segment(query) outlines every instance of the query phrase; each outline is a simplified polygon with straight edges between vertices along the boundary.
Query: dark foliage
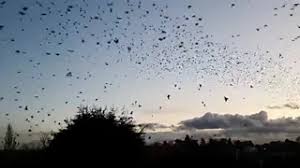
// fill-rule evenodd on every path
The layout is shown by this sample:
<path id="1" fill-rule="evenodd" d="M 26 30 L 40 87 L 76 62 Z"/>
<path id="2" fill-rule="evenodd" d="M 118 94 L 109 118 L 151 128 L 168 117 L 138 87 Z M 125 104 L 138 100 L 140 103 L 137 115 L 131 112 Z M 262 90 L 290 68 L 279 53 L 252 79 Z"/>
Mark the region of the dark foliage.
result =
<path id="1" fill-rule="evenodd" d="M 144 141 L 141 132 L 138 132 L 130 117 L 116 117 L 114 109 L 89 109 L 88 107 L 79 108 L 79 112 L 74 118 L 69 121 L 66 121 L 67 126 L 54 135 L 53 140 L 49 143 L 48 151 L 51 159 L 59 160 L 62 162 L 69 164 L 77 163 L 92 164 L 127 164 L 128 166 L 136 164 L 136 161 L 140 161 L 143 154 Z M 115 159 L 118 162 L 110 162 Z"/>
<path id="2" fill-rule="evenodd" d="M 4 140 L 4 150 L 15 150 L 17 145 L 16 138 L 16 136 L 15 135 L 12 127 L 11 124 L 8 124 L 7 129 Z"/>
<path id="3" fill-rule="evenodd" d="M 148 159 L 149 159 L 147 164 L 151 167 L 160 166 L 171 166 L 210 167 L 234 167 L 239 168 L 241 167 L 252 168 L 256 167 L 261 168 L 273 167 L 271 168 L 288 167 L 295 167 L 300 159 L 300 144 L 296 142 L 288 140 L 281 142 L 279 141 L 261 145 L 255 145 L 250 141 L 240 141 L 238 140 L 233 142 L 231 139 L 210 139 L 207 143 L 202 139 L 200 144 L 188 136 L 186 136 L 185 140 L 176 140 L 172 142 L 157 143 L 147 147 Z"/>

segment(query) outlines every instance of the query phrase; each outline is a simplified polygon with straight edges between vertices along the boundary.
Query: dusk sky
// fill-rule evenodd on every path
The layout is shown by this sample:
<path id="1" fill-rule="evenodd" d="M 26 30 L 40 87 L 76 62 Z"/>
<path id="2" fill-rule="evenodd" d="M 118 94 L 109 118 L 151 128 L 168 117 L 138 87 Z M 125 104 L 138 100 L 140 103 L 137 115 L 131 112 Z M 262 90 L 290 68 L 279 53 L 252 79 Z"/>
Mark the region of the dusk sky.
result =
<path id="1" fill-rule="evenodd" d="M 226 114 L 239 114 L 240 118 L 254 120 L 252 115 L 263 111 L 267 111 L 268 119 L 284 123 L 287 117 L 300 117 L 300 86 L 299 46 L 300 42 L 300 17 L 298 1 L 266 0 L 146 0 L 28 0 L 24 1 L 14 0 L 0 0 L 0 126 L 2 131 L 9 122 L 20 132 L 35 132 L 55 130 L 64 126 L 64 119 L 72 117 L 76 113 L 77 107 L 81 105 L 126 108 L 129 114 L 133 110 L 133 116 L 137 123 L 155 123 L 167 126 L 187 125 L 188 121 L 202 122 L 202 116 L 208 113 L 219 120 Z M 199 129 L 224 128 L 222 127 L 203 127 L 201 123 Z M 299 128 L 298 119 L 289 118 L 289 121 L 296 121 Z M 231 128 L 226 123 L 224 129 Z M 295 127 L 289 124 L 288 128 Z"/>

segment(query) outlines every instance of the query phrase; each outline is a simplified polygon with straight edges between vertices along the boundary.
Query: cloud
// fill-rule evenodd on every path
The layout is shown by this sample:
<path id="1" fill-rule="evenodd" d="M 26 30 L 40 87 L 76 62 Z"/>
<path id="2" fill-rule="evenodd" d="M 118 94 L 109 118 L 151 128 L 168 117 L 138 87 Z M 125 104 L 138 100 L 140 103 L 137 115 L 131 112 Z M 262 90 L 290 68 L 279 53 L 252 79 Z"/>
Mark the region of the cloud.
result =
<path id="1" fill-rule="evenodd" d="M 144 123 L 137 125 L 142 128 L 144 128 L 144 130 L 149 131 L 156 131 L 162 129 L 168 129 L 174 126 L 168 126 L 163 124 L 155 123 Z"/>
<path id="2" fill-rule="evenodd" d="M 292 109 L 299 109 L 300 107 L 298 104 L 294 103 L 288 103 L 290 104 L 285 104 L 284 107 Z"/>
<path id="3" fill-rule="evenodd" d="M 224 134 L 248 134 L 253 133 L 258 134 L 291 133 L 300 135 L 300 117 L 296 118 L 282 118 L 271 120 L 268 119 L 267 112 L 263 111 L 250 115 L 241 115 L 237 114 L 233 115 L 229 114 L 222 115 L 214 113 L 207 113 L 201 117 L 183 121 L 179 123 L 178 130 L 192 130 L 213 129 L 222 129 Z"/>
<path id="4" fill-rule="evenodd" d="M 267 106 L 268 109 L 282 109 L 282 106 L 274 105 L 276 106 Z"/>
<path id="5" fill-rule="evenodd" d="M 268 119 L 268 115 L 266 111 L 262 111 L 250 115 L 230 114 L 221 114 L 213 113 L 209 112 L 200 117 L 193 118 L 188 120 L 181 121 L 177 126 L 168 126 L 155 123 L 146 124 L 149 131 L 148 134 L 152 136 L 151 142 L 169 140 L 173 140 L 177 138 L 184 138 L 184 136 L 188 134 L 192 136 L 197 139 L 204 138 L 206 139 L 211 138 L 228 138 L 244 140 L 251 140 L 256 143 L 263 143 L 276 140 L 294 139 L 300 135 L 300 117 L 295 118 L 287 117 L 280 118 L 276 119 Z M 156 131 L 158 130 L 164 130 L 162 131 Z"/>
<path id="6" fill-rule="evenodd" d="M 209 112 L 202 116 L 202 117 L 190 119 L 190 120 L 181 121 L 179 124 L 179 128 L 182 129 L 220 129 L 218 128 L 225 129 L 235 128 L 252 127 L 262 127 L 264 124 L 268 119 L 267 113 L 264 111 L 262 111 L 253 115 L 245 116 L 237 114 L 233 115 L 229 114 L 222 115 L 214 113 Z"/>
<path id="7" fill-rule="evenodd" d="M 273 109 L 281 109 L 286 108 L 294 110 L 300 109 L 300 105 L 299 105 L 295 103 L 286 103 L 288 104 L 284 104 L 280 106 L 277 105 L 273 106 L 269 106 L 266 108 Z"/>

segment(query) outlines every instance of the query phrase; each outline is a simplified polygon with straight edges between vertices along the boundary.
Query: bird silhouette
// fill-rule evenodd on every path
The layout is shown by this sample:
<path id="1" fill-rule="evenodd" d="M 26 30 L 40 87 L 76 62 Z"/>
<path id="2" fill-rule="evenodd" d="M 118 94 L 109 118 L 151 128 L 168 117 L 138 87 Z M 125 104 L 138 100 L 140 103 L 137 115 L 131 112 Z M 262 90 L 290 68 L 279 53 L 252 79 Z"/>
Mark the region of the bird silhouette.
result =
<path id="1" fill-rule="evenodd" d="M 170 100 L 171 95 L 168 94 L 167 97 L 168 100 Z"/>
<path id="2" fill-rule="evenodd" d="M 224 101 L 226 102 L 230 99 L 228 97 L 224 96 Z"/>

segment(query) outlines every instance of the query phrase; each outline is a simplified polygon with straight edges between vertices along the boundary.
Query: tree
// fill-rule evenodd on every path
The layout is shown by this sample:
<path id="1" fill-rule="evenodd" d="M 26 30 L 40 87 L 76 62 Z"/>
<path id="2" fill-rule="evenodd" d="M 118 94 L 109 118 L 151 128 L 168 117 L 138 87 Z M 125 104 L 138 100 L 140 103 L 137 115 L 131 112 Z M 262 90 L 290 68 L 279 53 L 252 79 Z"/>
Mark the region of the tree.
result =
<path id="1" fill-rule="evenodd" d="M 117 109 L 97 108 L 90 109 L 87 107 L 80 107 L 77 115 L 73 119 L 66 121 L 66 128 L 60 129 L 58 133 L 53 134 L 53 139 L 51 140 L 47 149 L 49 151 L 50 155 L 56 157 L 53 159 L 63 159 L 62 162 L 72 163 L 72 162 L 88 164 L 91 163 L 95 164 L 100 163 L 105 164 L 120 164 L 124 162 L 136 163 L 140 161 L 143 154 L 144 144 L 143 133 L 137 129 L 136 125 L 133 122 L 131 117 L 119 116 L 119 117 L 115 115 Z M 114 160 L 119 162 L 110 162 Z"/>
<path id="2" fill-rule="evenodd" d="M 201 146 L 206 145 L 206 142 L 204 138 L 201 138 L 200 145 L 203 145 Z"/>
<path id="3" fill-rule="evenodd" d="M 12 127 L 11 124 L 8 124 L 6 134 L 4 140 L 4 150 L 15 150 L 17 145 L 16 138 L 16 136 L 15 135 Z"/>
<path id="4" fill-rule="evenodd" d="M 44 148 L 48 147 L 51 137 L 50 138 L 50 133 L 46 132 L 42 132 L 44 133 L 41 133 L 40 141 L 43 149 L 46 149 Z"/>

